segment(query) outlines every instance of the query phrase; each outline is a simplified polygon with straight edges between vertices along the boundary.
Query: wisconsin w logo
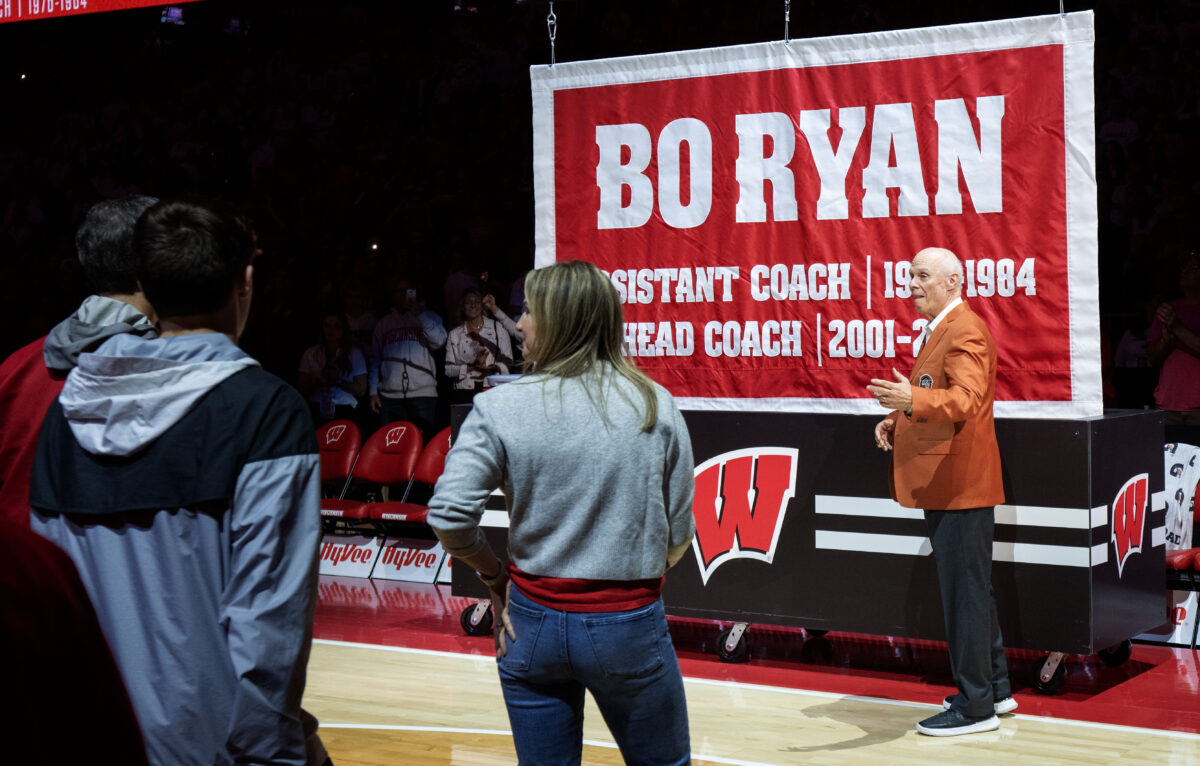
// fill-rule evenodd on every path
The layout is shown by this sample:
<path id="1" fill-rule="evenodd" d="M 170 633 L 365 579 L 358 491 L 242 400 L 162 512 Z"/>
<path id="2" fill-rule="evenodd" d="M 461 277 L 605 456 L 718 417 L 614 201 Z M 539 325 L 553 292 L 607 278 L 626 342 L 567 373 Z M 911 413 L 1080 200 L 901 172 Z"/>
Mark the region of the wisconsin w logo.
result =
<path id="1" fill-rule="evenodd" d="M 1127 481 L 1113 501 L 1112 534 L 1111 538 L 1115 548 L 1118 570 L 1118 577 L 1122 577 L 1123 567 L 1130 555 L 1142 552 L 1142 543 L 1148 497 L 1148 474 L 1144 473 L 1135 476 Z"/>
<path id="2" fill-rule="evenodd" d="M 344 425 L 337 425 L 329 428 L 326 433 L 326 445 L 338 442 L 345 432 L 347 427 Z"/>
<path id="3" fill-rule="evenodd" d="M 400 443 L 407 429 L 403 426 L 398 426 L 389 430 L 385 436 L 385 447 L 389 447 Z"/>
<path id="4" fill-rule="evenodd" d="M 778 540 L 786 507 L 794 494 L 798 449 L 766 447 L 739 450 L 725 453 L 706 461 L 695 469 L 695 490 L 694 511 L 696 530 L 693 546 L 705 585 L 715 569 L 728 560 L 739 558 L 759 559 L 771 564 Z"/>

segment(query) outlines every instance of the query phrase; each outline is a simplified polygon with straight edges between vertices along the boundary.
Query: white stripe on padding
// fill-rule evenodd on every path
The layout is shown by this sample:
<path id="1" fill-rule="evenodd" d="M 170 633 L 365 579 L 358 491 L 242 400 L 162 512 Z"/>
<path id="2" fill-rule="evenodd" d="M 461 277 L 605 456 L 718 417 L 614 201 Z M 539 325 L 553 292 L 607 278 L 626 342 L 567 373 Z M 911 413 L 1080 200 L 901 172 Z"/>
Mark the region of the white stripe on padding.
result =
<path id="1" fill-rule="evenodd" d="M 1107 562 L 1108 558 L 1108 543 L 1103 543 L 1091 547 L 1091 564 L 1093 567 Z"/>
<path id="2" fill-rule="evenodd" d="M 1093 510 L 1087 509 L 1029 506 L 998 505 L 995 509 L 995 523 L 1009 525 L 1074 529 L 1090 529 L 1094 524 Z"/>
<path id="3" fill-rule="evenodd" d="M 1155 511 L 1166 509 L 1166 491 L 1161 491 L 1159 492 L 1152 493 L 1151 500 L 1151 510 Z"/>
<path id="4" fill-rule="evenodd" d="M 506 511 L 494 510 L 485 510 L 482 517 L 480 527 L 499 528 L 509 528 L 509 518 Z"/>
<path id="5" fill-rule="evenodd" d="M 824 530 L 816 530 L 815 541 L 817 549 L 854 551 L 919 556 L 926 556 L 932 552 L 928 537 L 847 532 Z"/>
<path id="6" fill-rule="evenodd" d="M 1091 509 L 1014 505 L 997 505 L 995 511 L 995 523 L 1008 525 L 1073 529 L 1087 529 L 1107 523 L 1107 506 Z M 905 508 L 889 498 L 878 498 L 846 496 L 816 495 L 814 499 L 815 513 L 820 514 L 881 518 L 924 519 L 923 510 Z"/>
<path id="7" fill-rule="evenodd" d="M 1088 547 L 1074 547 L 1023 543 L 993 542 L 993 560 L 1017 563 L 1090 568 L 1092 564 L 1092 549 Z"/>
<path id="8" fill-rule="evenodd" d="M 931 555 L 931 546 L 927 537 L 862 533 L 822 530 L 816 530 L 815 540 L 817 549 L 836 550 L 916 556 Z M 1091 548 L 1004 542 L 993 542 L 993 557 L 995 561 L 1077 567 L 1091 567 L 1094 553 Z"/>
<path id="9" fill-rule="evenodd" d="M 1151 538 L 1152 540 L 1151 547 L 1156 547 L 1165 546 L 1166 542 L 1166 528 L 1165 525 L 1160 527 L 1156 527 L 1151 530 Z"/>
<path id="10" fill-rule="evenodd" d="M 875 498 L 815 495 L 815 513 L 820 514 L 830 514 L 887 518 L 901 518 L 924 519 L 923 510 L 904 508 L 890 498 Z"/>

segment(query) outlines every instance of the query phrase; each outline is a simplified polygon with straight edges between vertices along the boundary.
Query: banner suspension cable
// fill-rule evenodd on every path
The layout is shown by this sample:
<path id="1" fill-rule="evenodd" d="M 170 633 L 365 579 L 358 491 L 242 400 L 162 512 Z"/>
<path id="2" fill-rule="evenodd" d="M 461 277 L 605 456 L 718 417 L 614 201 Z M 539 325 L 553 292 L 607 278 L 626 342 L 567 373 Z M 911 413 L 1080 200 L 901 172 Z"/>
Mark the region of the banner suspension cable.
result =
<path id="1" fill-rule="evenodd" d="M 557 31 L 557 17 L 554 11 L 554 0 L 550 0 L 549 5 L 549 12 L 547 18 L 547 23 L 548 35 L 550 46 L 550 66 L 552 67 L 555 63 L 555 43 Z"/>
<path id="2" fill-rule="evenodd" d="M 784 19 L 785 23 L 784 34 L 784 41 L 786 42 L 790 41 L 789 31 L 790 13 L 790 0 L 784 0 Z M 1061 6 L 1061 0 L 1060 1 Z"/>

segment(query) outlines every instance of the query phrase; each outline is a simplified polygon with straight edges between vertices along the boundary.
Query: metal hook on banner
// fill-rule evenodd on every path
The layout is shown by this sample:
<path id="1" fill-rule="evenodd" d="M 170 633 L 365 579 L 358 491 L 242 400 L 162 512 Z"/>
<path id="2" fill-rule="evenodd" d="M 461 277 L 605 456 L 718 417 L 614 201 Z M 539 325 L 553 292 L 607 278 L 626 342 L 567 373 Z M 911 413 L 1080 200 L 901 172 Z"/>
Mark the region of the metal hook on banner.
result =
<path id="1" fill-rule="evenodd" d="M 554 0 L 550 0 L 549 5 L 549 12 L 547 18 L 547 26 L 550 45 L 550 66 L 555 65 L 555 45 L 557 30 L 557 17 L 554 11 Z"/>
<path id="2" fill-rule="evenodd" d="M 1059 0 L 1059 10 L 1061 15 L 1065 15 L 1064 2 L 1064 0 Z"/>
<path id="3" fill-rule="evenodd" d="M 784 40 L 786 42 L 790 41 L 789 29 L 790 15 L 790 4 L 791 0 L 784 0 L 784 19 L 785 23 Z"/>

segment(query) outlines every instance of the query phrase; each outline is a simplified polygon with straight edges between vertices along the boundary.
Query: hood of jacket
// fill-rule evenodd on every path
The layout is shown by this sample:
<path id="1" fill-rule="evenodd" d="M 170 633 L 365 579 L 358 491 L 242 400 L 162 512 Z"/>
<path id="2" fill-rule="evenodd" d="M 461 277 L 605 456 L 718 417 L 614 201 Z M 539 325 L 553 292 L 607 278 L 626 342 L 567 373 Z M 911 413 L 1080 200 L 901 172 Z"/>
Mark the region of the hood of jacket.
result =
<path id="1" fill-rule="evenodd" d="M 93 455 L 128 456 L 148 446 L 186 415 L 204 396 L 225 379 L 258 363 L 234 344 L 227 336 L 217 333 L 200 333 L 160 339 L 148 339 L 127 333 L 112 336 L 93 352 L 79 354 L 77 366 L 68 375 L 59 400 L 73 434 L 82 448 Z"/>
<path id="2" fill-rule="evenodd" d="M 85 299 L 76 312 L 53 328 L 47 336 L 44 344 L 43 357 L 48 369 L 64 374 L 76 366 L 81 353 L 97 348 L 106 339 L 115 335 L 131 333 L 141 337 L 154 338 L 157 334 L 154 325 L 141 313 L 131 305 L 119 300 L 93 294 Z"/>

